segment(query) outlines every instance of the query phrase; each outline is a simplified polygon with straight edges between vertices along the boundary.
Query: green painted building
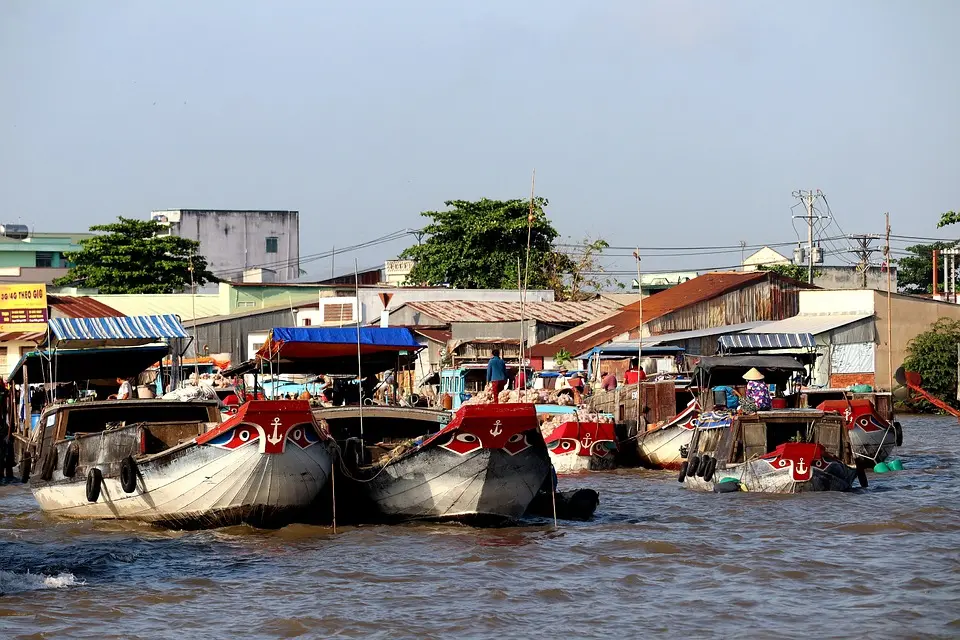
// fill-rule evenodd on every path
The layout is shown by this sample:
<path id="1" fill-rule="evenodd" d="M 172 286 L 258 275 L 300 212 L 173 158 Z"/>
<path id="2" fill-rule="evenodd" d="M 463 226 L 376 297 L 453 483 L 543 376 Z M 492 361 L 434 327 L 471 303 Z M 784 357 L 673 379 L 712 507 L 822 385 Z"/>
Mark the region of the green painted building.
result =
<path id="1" fill-rule="evenodd" d="M 66 274 L 70 266 L 65 257 L 66 253 L 79 251 L 81 239 L 93 237 L 93 233 L 60 233 L 30 232 L 25 225 L 0 225 L 0 282 L 40 282 L 49 283 Z"/>

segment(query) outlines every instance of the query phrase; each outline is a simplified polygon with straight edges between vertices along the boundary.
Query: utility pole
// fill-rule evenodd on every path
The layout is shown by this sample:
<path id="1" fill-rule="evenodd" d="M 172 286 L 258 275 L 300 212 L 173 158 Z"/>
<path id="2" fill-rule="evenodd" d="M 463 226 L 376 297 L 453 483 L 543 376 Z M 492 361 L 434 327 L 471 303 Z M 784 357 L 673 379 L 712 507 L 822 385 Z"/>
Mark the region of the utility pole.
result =
<path id="1" fill-rule="evenodd" d="M 858 265 L 858 271 L 860 271 L 862 276 L 862 288 L 867 288 L 867 274 L 871 264 L 870 255 L 878 250 L 869 246 L 873 240 L 878 239 L 878 236 L 870 234 L 863 234 L 861 235 L 849 235 L 848 239 L 857 243 L 855 247 L 851 246 L 850 251 L 856 255 L 859 259 Z"/>
<path id="2" fill-rule="evenodd" d="M 823 197 L 822 191 L 808 191 L 798 190 L 793 193 L 793 196 L 801 200 L 805 207 L 806 215 L 800 216 L 794 216 L 794 218 L 801 218 L 806 220 L 808 224 L 807 259 L 808 267 L 808 283 L 813 284 L 814 263 L 815 259 L 813 242 L 814 232 L 814 221 L 830 217 L 818 213 L 814 215 L 815 210 L 814 204 L 817 199 Z M 822 261 L 822 256 L 821 259 L 816 261 Z"/>
<path id="3" fill-rule="evenodd" d="M 745 271 L 745 267 L 744 263 L 745 257 L 745 253 L 746 241 L 742 240 L 739 242 L 741 250 L 741 271 Z"/>

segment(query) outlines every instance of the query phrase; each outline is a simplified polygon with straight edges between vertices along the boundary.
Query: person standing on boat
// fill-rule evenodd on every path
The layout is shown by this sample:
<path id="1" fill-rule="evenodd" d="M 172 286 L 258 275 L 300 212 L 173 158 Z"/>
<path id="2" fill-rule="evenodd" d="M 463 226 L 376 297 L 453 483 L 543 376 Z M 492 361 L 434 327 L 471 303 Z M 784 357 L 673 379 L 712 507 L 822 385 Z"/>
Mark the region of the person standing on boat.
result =
<path id="1" fill-rule="evenodd" d="M 643 368 L 640 367 L 638 363 L 638 359 L 635 358 L 631 360 L 629 369 L 624 373 L 624 380 L 625 384 L 636 384 L 645 380 L 647 376 Z"/>
<path id="2" fill-rule="evenodd" d="M 607 391 L 611 391 L 617 389 L 618 381 L 616 375 L 605 370 L 601 375 L 601 386 L 602 390 Z"/>
<path id="3" fill-rule="evenodd" d="M 493 349 L 492 356 L 488 362 L 486 372 L 486 383 L 490 386 L 493 397 L 493 404 L 499 403 L 499 392 L 504 389 L 507 378 L 506 364 L 500 356 L 500 349 Z"/>
<path id="4" fill-rule="evenodd" d="M 132 395 L 132 389 L 129 381 L 125 379 L 121 378 L 117 378 L 116 381 L 118 383 L 119 387 L 117 395 L 117 400 L 123 400 L 130 399 Z"/>
<path id="5" fill-rule="evenodd" d="M 765 383 L 763 374 L 755 368 L 752 368 L 742 376 L 747 382 L 746 397 L 755 406 L 756 410 L 769 410 L 771 407 L 771 398 L 768 385 Z"/>

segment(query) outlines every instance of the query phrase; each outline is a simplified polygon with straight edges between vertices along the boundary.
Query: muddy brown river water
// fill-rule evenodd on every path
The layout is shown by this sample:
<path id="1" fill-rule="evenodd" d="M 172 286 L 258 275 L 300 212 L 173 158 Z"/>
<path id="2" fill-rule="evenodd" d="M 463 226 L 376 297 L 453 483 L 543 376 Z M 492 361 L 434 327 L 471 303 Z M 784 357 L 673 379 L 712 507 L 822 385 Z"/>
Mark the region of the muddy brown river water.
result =
<path id="1" fill-rule="evenodd" d="M 500 529 L 476 529 L 455 525 L 374 526 L 339 529 L 299 526 L 264 532 L 243 527 L 201 532 L 173 532 L 129 524 L 58 521 L 42 516 L 24 485 L 0 485 L 0 638 L 215 638 L 370 637 L 379 638 L 650 637 L 849 638 L 960 637 L 960 425 L 952 418 L 905 417 L 902 472 L 870 476 L 870 488 L 849 493 L 788 496 L 695 494 L 680 487 L 673 473 L 627 470 L 561 479 L 561 487 L 591 486 L 602 493 L 596 520 L 586 523 L 536 523 Z"/>

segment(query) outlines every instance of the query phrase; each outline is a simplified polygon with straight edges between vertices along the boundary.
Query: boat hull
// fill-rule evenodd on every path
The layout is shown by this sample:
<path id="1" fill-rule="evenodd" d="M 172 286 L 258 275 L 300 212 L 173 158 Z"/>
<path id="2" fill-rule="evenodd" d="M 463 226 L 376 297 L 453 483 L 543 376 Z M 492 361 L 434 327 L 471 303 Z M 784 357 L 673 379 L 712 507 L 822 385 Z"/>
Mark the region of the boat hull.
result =
<path id="1" fill-rule="evenodd" d="M 637 447 L 640 464 L 646 468 L 655 469 L 671 469 L 678 470 L 684 461 L 680 449 L 689 447 L 693 433 L 693 429 L 678 425 L 669 425 L 659 429 L 641 434 L 637 437 Z"/>
<path id="2" fill-rule="evenodd" d="M 551 462 L 557 474 L 566 475 L 594 471 L 606 471 L 616 469 L 616 464 L 615 457 L 612 453 L 601 456 L 595 454 L 587 455 L 581 455 L 573 453 L 569 453 L 557 454 L 551 451 L 549 454 Z"/>
<path id="3" fill-rule="evenodd" d="M 549 477 L 550 463 L 533 404 L 465 405 L 458 410 L 449 424 L 418 447 L 376 469 L 366 483 L 369 498 L 382 518 L 388 520 L 456 520 L 479 524 L 497 524 L 521 517 Z"/>
<path id="4" fill-rule="evenodd" d="M 779 467 L 764 458 L 745 463 L 733 465 L 725 469 L 717 469 L 709 482 L 698 476 L 684 478 L 684 485 L 690 489 L 702 491 L 713 491 L 715 486 L 728 477 L 740 483 L 747 491 L 769 493 L 789 494 L 816 491 L 847 491 L 851 489 L 857 476 L 856 470 L 837 461 L 831 461 L 820 468 L 811 469 L 806 479 L 798 479 L 798 475 L 789 467 Z"/>
<path id="5" fill-rule="evenodd" d="M 245 523 L 260 527 L 283 526 L 307 512 L 326 484 L 330 474 L 332 456 L 324 444 L 319 443 L 305 450 L 291 445 L 282 455 L 262 455 L 255 445 L 232 451 L 196 445 L 140 463 L 136 491 L 126 494 L 121 485 L 119 474 L 104 475 L 98 500 L 90 503 L 86 494 L 86 477 L 80 474 L 74 479 L 60 477 L 32 487 L 34 496 L 42 509 L 52 515 L 71 518 L 136 520 L 176 528 L 210 528 Z"/>
<path id="6" fill-rule="evenodd" d="M 856 426 L 849 431 L 849 437 L 852 449 L 855 455 L 859 457 L 867 458 L 878 463 L 887 459 L 892 453 L 897 440 L 895 427 L 891 426 L 881 429 L 868 431 Z"/>
<path id="7" fill-rule="evenodd" d="M 513 456 L 502 450 L 481 449 L 463 457 L 432 446 L 387 466 L 369 484 L 369 496 L 382 516 L 391 520 L 458 520 L 492 524 L 521 517 L 548 476 L 549 464 L 545 453 L 523 453 Z"/>

